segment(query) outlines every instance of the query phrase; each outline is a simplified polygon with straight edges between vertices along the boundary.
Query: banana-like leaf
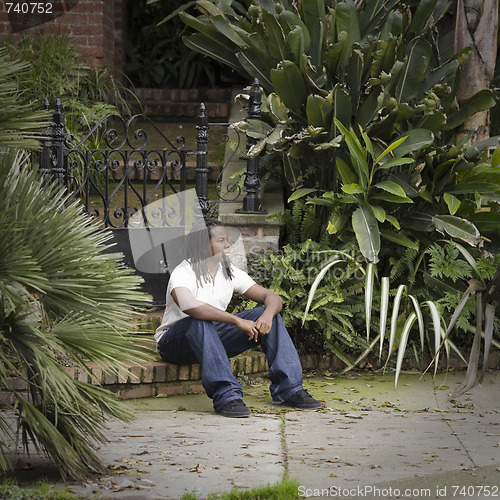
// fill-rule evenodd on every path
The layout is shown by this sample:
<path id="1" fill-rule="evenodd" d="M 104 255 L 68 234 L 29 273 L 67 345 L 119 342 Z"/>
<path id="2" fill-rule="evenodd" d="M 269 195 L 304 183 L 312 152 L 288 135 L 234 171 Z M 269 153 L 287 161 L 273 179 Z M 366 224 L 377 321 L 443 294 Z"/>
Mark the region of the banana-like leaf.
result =
<path id="1" fill-rule="evenodd" d="M 329 132 L 332 123 L 332 119 L 334 111 L 333 105 L 326 99 L 318 95 L 310 95 L 307 97 L 306 108 L 306 112 L 309 125 L 316 127 L 322 127 Z"/>
<path id="2" fill-rule="evenodd" d="M 306 26 L 307 26 L 308 32 L 312 34 L 318 22 L 320 22 L 323 27 L 327 27 L 327 22 L 325 4 L 324 0 L 308 0 L 300 2 L 300 8 L 302 12 L 302 17 Z M 320 40 L 322 45 L 326 40 L 325 34 L 323 32 L 323 38 Z"/>
<path id="3" fill-rule="evenodd" d="M 268 41 L 268 45 L 271 57 L 276 60 L 283 60 L 288 59 L 288 50 L 285 43 L 285 36 L 282 28 L 275 16 L 264 10 L 262 12 L 262 19 L 265 31 Z"/>
<path id="4" fill-rule="evenodd" d="M 375 264 L 379 260 L 378 255 L 380 251 L 380 234 L 377 221 L 370 206 L 368 205 L 364 205 L 355 210 L 352 216 L 352 224 L 360 250 L 367 261 Z"/>
<path id="5" fill-rule="evenodd" d="M 428 130 L 421 128 L 418 128 L 405 132 L 406 140 L 401 144 L 393 151 L 395 156 L 400 157 L 404 156 L 415 151 L 419 150 L 431 145 L 434 141 L 434 136 L 432 132 Z"/>
<path id="6" fill-rule="evenodd" d="M 284 60 L 277 69 L 271 70 L 271 79 L 273 87 L 284 103 L 288 108 L 298 114 L 302 114 L 302 107 L 306 97 L 306 88 L 300 70 L 294 62 Z"/>
<path id="7" fill-rule="evenodd" d="M 322 54 L 323 46 L 325 38 L 325 31 L 324 24 L 318 19 L 315 24 L 313 29 L 311 33 L 311 41 L 309 49 L 311 60 L 311 64 L 316 67 L 321 65 L 322 61 Z"/>
<path id="8" fill-rule="evenodd" d="M 425 39 L 416 37 L 410 44 L 408 50 L 408 56 L 397 87 L 395 97 L 399 103 L 404 102 L 416 97 L 421 88 L 426 75 L 432 51 L 431 45 Z"/>
<path id="9" fill-rule="evenodd" d="M 335 10 L 336 14 L 336 24 L 338 33 L 344 32 L 348 33 L 350 48 L 356 42 L 361 42 L 361 37 L 358 16 L 356 10 L 356 6 L 352 0 L 346 0 L 346 1 L 338 3 Z"/>
<path id="10" fill-rule="evenodd" d="M 380 361 L 382 354 L 383 344 L 384 340 L 387 322 L 388 311 L 389 303 L 389 296 L 390 288 L 389 277 L 385 276 L 381 278 L 381 293 L 380 316 L 380 323 L 379 330 L 380 338 L 379 359 Z"/>
<path id="11" fill-rule="evenodd" d="M 373 61 L 371 67 L 371 77 L 378 78 L 383 73 L 390 75 L 391 69 L 396 61 L 396 57 L 397 37 L 392 36 L 388 39 L 379 41 L 377 49 L 374 54 Z"/>
<path id="12" fill-rule="evenodd" d="M 468 243 L 472 246 L 476 246 L 480 240 L 480 234 L 476 227 L 470 222 L 464 219 L 455 216 L 447 215 L 435 215 L 432 219 L 437 230 L 442 233 L 445 232 L 451 236 L 451 237 L 458 238 Z"/>
<path id="13" fill-rule="evenodd" d="M 482 90 L 475 94 L 471 97 L 460 102 L 460 108 L 449 116 L 444 126 L 444 130 L 451 130 L 456 128 L 462 124 L 468 117 L 477 112 L 489 109 L 496 103 L 494 92 L 488 89 L 486 90 Z"/>
<path id="14" fill-rule="evenodd" d="M 381 229 L 380 232 L 382 237 L 399 245 L 417 250 L 418 250 L 419 246 L 418 242 L 415 242 L 403 234 Z"/>
<path id="15" fill-rule="evenodd" d="M 460 207 L 461 203 L 459 199 L 457 198 L 452 194 L 448 192 L 445 192 L 443 196 L 445 203 L 447 204 L 450 215 L 455 215 L 455 214 L 458 210 Z"/>
<path id="16" fill-rule="evenodd" d="M 461 182 L 454 185 L 446 188 L 446 192 L 454 194 L 463 194 L 484 193 L 495 192 L 499 190 L 499 185 L 494 183 L 486 182 L 474 181 L 469 182 Z"/>
<path id="17" fill-rule="evenodd" d="M 395 387 L 397 387 L 397 384 L 401 370 L 408 339 L 411 329 L 417 317 L 416 313 L 412 312 L 404 324 L 398 349 L 397 362 L 396 360 L 395 383 Z"/>
<path id="18" fill-rule="evenodd" d="M 286 38 L 286 42 L 291 52 L 294 56 L 294 62 L 299 65 L 303 54 L 308 53 L 309 51 L 309 44 L 306 45 L 306 37 L 304 31 L 298 26 L 297 26 L 289 32 Z M 307 41 L 309 38 L 307 36 Z"/>
<path id="19" fill-rule="evenodd" d="M 256 78 L 266 91 L 271 91 L 273 88 L 273 84 L 271 81 L 269 73 L 269 67 L 257 56 L 250 50 L 244 50 L 246 51 L 241 51 L 236 54 L 237 59 L 240 65 L 251 77 Z"/>
<path id="20" fill-rule="evenodd" d="M 343 87 L 337 84 L 334 88 L 333 93 L 334 106 L 334 110 L 335 124 L 337 121 L 346 127 L 350 127 L 351 119 L 351 111 L 352 107 L 351 100 L 349 95 Z"/>
<path id="21" fill-rule="evenodd" d="M 233 50 L 226 45 L 215 40 L 209 38 L 205 35 L 200 33 L 196 33 L 187 37 L 183 37 L 183 42 L 188 48 L 205 55 L 223 64 L 225 64 L 240 72 L 244 71 Z"/>
<path id="22" fill-rule="evenodd" d="M 292 194 L 288 199 L 288 202 L 290 202 L 308 195 L 316 191 L 316 189 L 310 188 L 302 188 L 295 190 Z"/>
<path id="23" fill-rule="evenodd" d="M 358 179 L 354 171 L 350 167 L 350 166 L 345 163 L 345 161 L 338 157 L 336 163 L 337 171 L 341 180 L 344 185 L 356 184 Z"/>

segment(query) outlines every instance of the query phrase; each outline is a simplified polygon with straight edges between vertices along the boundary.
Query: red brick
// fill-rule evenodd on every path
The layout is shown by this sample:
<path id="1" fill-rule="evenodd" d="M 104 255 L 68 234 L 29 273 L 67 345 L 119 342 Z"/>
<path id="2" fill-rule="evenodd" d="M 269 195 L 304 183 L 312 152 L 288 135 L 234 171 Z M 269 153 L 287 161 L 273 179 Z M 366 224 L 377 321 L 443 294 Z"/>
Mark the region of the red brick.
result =
<path id="1" fill-rule="evenodd" d="M 181 394 L 185 393 L 184 388 L 183 386 L 175 385 L 176 386 L 172 386 L 162 387 L 158 389 L 158 394 L 160 394 L 168 396 L 172 396 Z"/>
<path id="2" fill-rule="evenodd" d="M 129 369 L 128 369 L 124 367 L 124 368 L 119 371 L 118 376 L 118 383 L 122 384 L 130 382 L 129 381 L 129 373 L 130 375 Z"/>
<path id="3" fill-rule="evenodd" d="M 178 365 L 177 365 L 169 363 L 167 365 L 167 381 L 174 381 L 178 380 Z"/>
<path id="4" fill-rule="evenodd" d="M 128 389 L 121 390 L 120 393 L 121 396 L 126 399 L 131 399 L 153 397 L 154 395 L 154 388 L 153 384 L 142 384 L 135 387 Z"/>
<path id="5" fill-rule="evenodd" d="M 154 380 L 154 365 L 149 365 L 144 368 L 142 383 L 152 383 Z"/>
<path id="6" fill-rule="evenodd" d="M 194 394 L 202 393 L 206 391 L 205 390 L 202 384 L 192 384 L 190 387 L 190 392 Z"/>
<path id="7" fill-rule="evenodd" d="M 65 367 L 65 371 L 71 378 L 76 379 L 77 377 L 77 372 L 76 367 Z"/>
<path id="8" fill-rule="evenodd" d="M 166 378 L 167 372 L 167 367 L 166 363 L 156 363 L 155 366 L 155 374 L 154 381 L 159 383 L 164 382 L 166 381 L 167 377 Z"/>
<path id="9" fill-rule="evenodd" d="M 201 378 L 201 369 L 200 365 L 196 364 L 195 364 L 191 366 L 191 370 L 190 379 L 193 380 L 197 380 Z"/>
<path id="10" fill-rule="evenodd" d="M 89 377 L 87 373 L 83 368 L 79 367 L 77 371 L 78 375 L 77 381 L 88 383 L 89 379 Z"/>
<path id="11" fill-rule="evenodd" d="M 103 384 L 114 384 L 118 383 L 118 374 L 113 370 L 108 370 L 103 373 Z"/>
<path id="12" fill-rule="evenodd" d="M 137 365 L 134 365 L 130 367 L 129 371 L 131 375 L 130 378 L 130 382 L 136 384 L 141 383 L 142 367 Z"/>
<path id="13" fill-rule="evenodd" d="M 92 376 L 90 384 L 91 383 L 97 385 L 101 385 L 103 382 L 103 370 L 99 367 L 93 367 L 92 370 Z"/>
<path id="14" fill-rule="evenodd" d="M 190 365 L 181 365 L 179 368 L 179 372 L 178 379 L 184 381 L 189 380 L 190 369 Z"/>

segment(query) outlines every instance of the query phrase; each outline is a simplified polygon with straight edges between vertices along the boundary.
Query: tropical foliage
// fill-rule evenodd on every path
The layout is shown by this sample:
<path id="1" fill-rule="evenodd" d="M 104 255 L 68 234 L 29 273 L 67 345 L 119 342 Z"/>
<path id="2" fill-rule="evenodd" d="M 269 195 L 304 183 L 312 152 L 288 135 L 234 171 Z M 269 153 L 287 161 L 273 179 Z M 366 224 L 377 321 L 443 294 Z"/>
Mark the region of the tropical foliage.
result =
<path id="1" fill-rule="evenodd" d="M 20 101 L 12 71 L 27 71 L 27 66 L 0 53 L 0 115 L 0 193 L 0 209 L 2 216 L 0 223 L 0 393 L 2 397 L 0 416 L 0 470 L 8 469 L 12 445 L 20 444 L 28 451 L 32 444 L 36 449 L 47 452 L 67 475 L 78 476 L 103 467 L 94 449 L 97 442 L 104 439 L 105 420 L 112 416 L 126 421 L 131 417 L 114 395 L 104 389 L 80 381 L 91 374 L 90 362 L 115 372 L 126 362 L 139 362 L 150 358 L 149 349 L 146 345 L 138 345 L 136 338 L 128 334 L 134 308 L 146 305 L 149 298 L 139 291 L 140 279 L 120 263 L 121 256 L 108 251 L 110 235 L 97 228 L 83 213 L 78 203 L 68 203 L 66 197 L 54 186 L 42 185 L 37 173 L 31 171 L 28 156 L 7 146 L 30 147 L 36 144 L 34 132 L 44 114 L 28 111 L 29 107 Z M 81 376 L 77 381 L 65 371 L 65 364 L 78 370 Z"/>
<path id="2" fill-rule="evenodd" d="M 492 108 L 498 98 L 496 89 L 485 89 L 462 102 L 456 98 L 461 65 L 469 55 L 469 48 L 453 53 L 453 30 L 446 31 L 445 17 L 453 3 L 446 0 L 433 0 L 404 2 L 367 0 L 362 2 L 325 0 L 303 1 L 233 2 L 198 0 L 179 10 L 179 17 L 196 33 L 185 38 L 187 46 L 235 69 L 250 80 L 256 78 L 263 89 L 262 120 L 245 120 L 238 127 L 257 141 L 248 154 L 280 156 L 290 211 L 283 219 L 292 221 L 297 203 L 316 206 L 317 240 L 329 233 L 329 245 L 337 251 L 354 240 L 365 260 L 364 308 L 366 341 L 384 346 L 384 318 L 390 310 L 389 357 L 407 340 L 414 323 L 418 321 L 420 347 L 414 351 L 420 356 L 424 348 L 422 308 L 430 310 L 428 317 L 443 340 L 437 324 L 450 316 L 438 303 L 444 292 L 427 286 L 441 279 L 427 268 L 434 257 L 427 251 L 442 237 L 479 249 L 498 239 L 500 223 L 500 151 L 489 152 L 498 146 L 498 137 L 467 147 L 467 137 L 457 143 L 456 130 L 474 113 Z M 308 306 L 314 307 L 322 301 L 313 294 L 320 281 L 312 283 Z M 370 339 L 376 312 L 380 337 Z M 426 352 L 436 352 L 435 339 Z M 399 367 L 406 348 L 400 347 Z M 320 306 L 315 313 L 328 314 Z M 241 95 L 244 106 L 249 96 Z M 325 278 L 318 269 L 318 279 Z"/>

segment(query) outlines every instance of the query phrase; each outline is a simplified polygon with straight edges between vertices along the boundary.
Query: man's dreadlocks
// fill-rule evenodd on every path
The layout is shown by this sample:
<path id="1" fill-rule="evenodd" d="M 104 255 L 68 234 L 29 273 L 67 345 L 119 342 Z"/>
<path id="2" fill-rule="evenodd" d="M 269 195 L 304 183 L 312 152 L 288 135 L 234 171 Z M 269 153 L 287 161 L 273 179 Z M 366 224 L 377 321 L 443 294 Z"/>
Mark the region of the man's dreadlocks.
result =
<path id="1" fill-rule="evenodd" d="M 208 266 L 208 259 L 212 257 L 210 241 L 212 237 L 212 232 L 213 228 L 223 226 L 220 222 L 212 219 L 203 219 L 194 224 L 190 232 L 187 236 L 186 245 L 186 259 L 189 261 L 195 272 L 197 282 L 203 287 L 202 279 L 206 283 L 211 282 Z M 231 268 L 231 263 L 223 253 L 223 272 L 226 279 L 232 279 L 234 275 Z"/>

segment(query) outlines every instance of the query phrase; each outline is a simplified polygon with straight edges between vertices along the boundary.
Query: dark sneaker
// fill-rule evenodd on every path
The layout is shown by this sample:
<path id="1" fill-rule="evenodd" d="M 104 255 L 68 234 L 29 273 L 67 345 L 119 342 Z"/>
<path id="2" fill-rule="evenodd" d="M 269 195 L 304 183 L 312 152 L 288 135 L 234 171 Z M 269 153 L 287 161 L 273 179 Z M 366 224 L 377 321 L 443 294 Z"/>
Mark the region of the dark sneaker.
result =
<path id="1" fill-rule="evenodd" d="M 285 406 L 289 406 L 300 409 L 320 409 L 322 406 L 320 402 L 315 399 L 305 390 L 301 389 L 295 393 L 289 398 L 285 401 L 281 403 L 277 403 Z"/>
<path id="2" fill-rule="evenodd" d="M 250 412 L 248 408 L 245 404 L 241 399 L 236 399 L 230 401 L 219 410 L 216 410 L 216 413 L 226 417 L 237 418 L 244 418 L 250 416 Z"/>

